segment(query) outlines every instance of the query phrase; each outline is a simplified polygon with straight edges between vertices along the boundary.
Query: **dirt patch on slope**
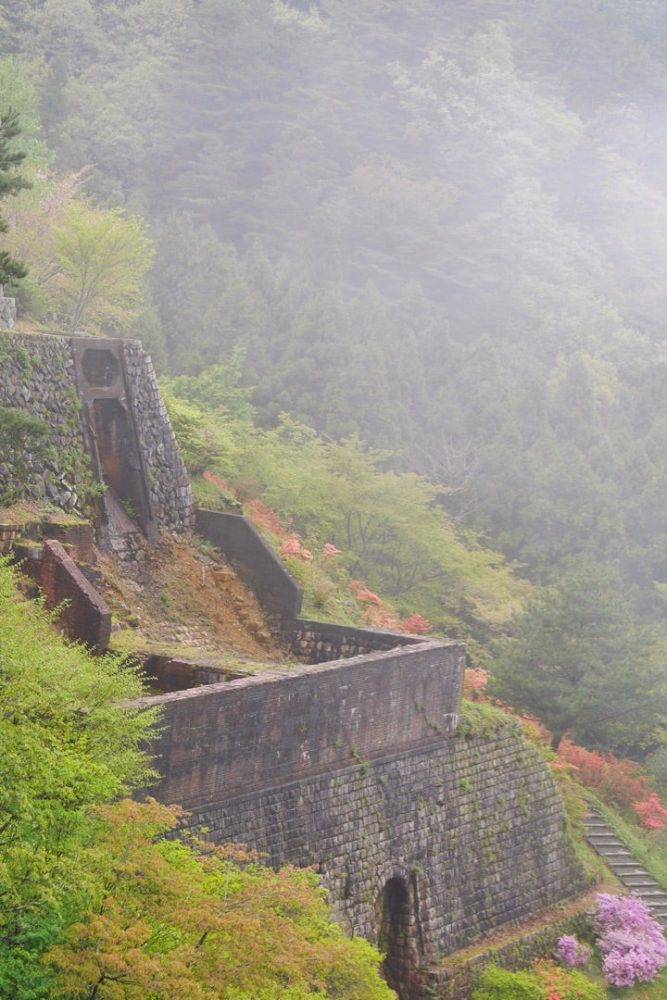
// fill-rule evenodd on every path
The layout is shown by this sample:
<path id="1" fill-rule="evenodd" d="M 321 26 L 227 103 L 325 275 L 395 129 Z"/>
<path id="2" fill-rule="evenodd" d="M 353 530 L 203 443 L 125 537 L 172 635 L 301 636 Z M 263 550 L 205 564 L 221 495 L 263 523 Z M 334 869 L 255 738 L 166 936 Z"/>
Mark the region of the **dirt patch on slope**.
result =
<path id="1" fill-rule="evenodd" d="M 110 555 L 101 555 L 100 563 L 104 578 L 104 594 L 121 626 L 135 630 L 137 647 L 144 638 L 150 643 L 179 644 L 204 651 L 217 652 L 223 651 L 239 658 L 275 662 L 284 661 L 285 656 L 268 629 L 258 602 L 233 571 L 217 554 L 189 535 L 181 539 L 165 538 L 152 550 L 146 550 L 144 559 L 134 564 L 118 563 Z"/>

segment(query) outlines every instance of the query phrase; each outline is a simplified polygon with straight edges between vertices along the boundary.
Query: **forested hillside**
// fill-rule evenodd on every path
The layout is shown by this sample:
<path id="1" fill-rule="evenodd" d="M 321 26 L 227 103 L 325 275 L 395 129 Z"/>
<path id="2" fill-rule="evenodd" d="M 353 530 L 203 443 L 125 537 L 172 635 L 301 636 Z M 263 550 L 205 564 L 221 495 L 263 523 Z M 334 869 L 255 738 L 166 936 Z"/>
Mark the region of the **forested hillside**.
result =
<path id="1" fill-rule="evenodd" d="M 52 272 L 34 207 L 56 219 L 75 187 L 102 205 L 143 216 L 156 249 L 153 264 L 141 240 L 135 241 L 135 280 L 143 285 L 140 305 L 120 310 L 90 309 L 83 326 L 142 335 L 165 371 L 195 373 L 243 348 L 243 375 L 265 425 L 285 410 L 336 440 L 355 431 L 370 444 L 393 450 L 395 467 L 419 471 L 443 486 L 442 503 L 462 524 L 480 529 L 535 580 L 551 579 L 573 553 L 618 562 L 625 580 L 638 587 L 642 612 L 663 610 L 652 581 L 667 582 L 663 397 L 667 370 L 664 329 L 667 240 L 665 77 L 667 11 L 657 0 L 613 0 L 433 2 L 386 0 L 304 3 L 255 0 L 96 2 L 92 0 L 18 0 L 2 8 L 2 103 L 20 107 L 37 174 L 35 187 L 12 202 L 14 213 L 32 211 L 35 232 L 12 237 L 32 270 L 28 308 L 47 319 L 74 309 Z"/>
<path id="2" fill-rule="evenodd" d="M 19 328 L 140 338 L 153 356 L 171 419 L 200 505 L 243 510 L 274 546 L 305 591 L 305 612 L 332 621 L 464 638 L 468 649 L 467 696 L 460 732 L 494 717 L 490 700 L 516 716 L 551 763 L 575 831 L 587 804 L 607 811 L 665 891 L 667 828 L 667 626 L 667 6 L 657 0 L 9 0 L 0 5 L 0 283 L 18 303 Z M 312 878 L 287 869 L 275 876 L 237 852 L 210 855 L 167 838 L 179 811 L 112 801 L 148 779 L 139 748 L 151 721 L 116 706 L 139 693 L 139 680 L 113 657 L 94 661 L 53 636 L 43 613 L 22 601 L 13 573 L 0 561 L 0 678 L 6 689 L 5 819 L 0 824 L 0 996 L 33 1000 L 49 995 L 265 998 L 388 995 L 376 974 L 377 953 L 331 926 Z M 48 426 L 4 406 L 0 415 L 0 452 L 45 446 Z M 519 979 L 493 985 L 494 970 L 476 1000 L 518 995 Z M 547 967 L 544 981 L 534 997 L 569 996 Z M 209 903 L 223 883 L 225 905 L 213 915 Z M 25 482 L 16 482 L 0 504 L 21 497 Z"/>
<path id="3" fill-rule="evenodd" d="M 409 4 L 380 0 L 358 3 L 177 2 L 95 3 L 88 0 L 50 0 L 4 5 L 0 88 L 4 103 L 20 109 L 33 187 L 8 202 L 9 246 L 31 269 L 22 293 L 24 313 L 70 326 L 141 335 L 165 372 L 194 374 L 239 350 L 261 423 L 271 427 L 283 410 L 336 441 L 351 434 L 391 452 L 393 468 L 421 472 L 441 487 L 439 500 L 460 526 L 480 531 L 536 582 L 554 580 L 572 555 L 614 562 L 635 592 L 641 614 L 663 614 L 660 585 L 667 581 L 663 402 L 667 361 L 662 331 L 667 237 L 664 173 L 667 127 L 659 109 L 665 92 L 664 7 L 650 2 L 496 3 Z M 123 281 L 89 299 L 76 280 L 76 247 L 94 245 L 111 217 L 130 263 Z"/>

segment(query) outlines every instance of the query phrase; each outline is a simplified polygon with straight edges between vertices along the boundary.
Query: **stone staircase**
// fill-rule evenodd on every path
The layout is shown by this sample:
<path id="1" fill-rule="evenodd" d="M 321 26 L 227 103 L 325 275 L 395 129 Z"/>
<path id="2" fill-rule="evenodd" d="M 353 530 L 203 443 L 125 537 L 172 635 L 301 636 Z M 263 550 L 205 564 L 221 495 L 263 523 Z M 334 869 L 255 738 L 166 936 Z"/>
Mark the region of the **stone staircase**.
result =
<path id="1" fill-rule="evenodd" d="M 621 883 L 638 896 L 649 909 L 652 914 L 663 926 L 667 926 L 667 894 L 640 864 L 636 861 L 627 847 L 618 838 L 599 815 L 591 812 L 585 821 L 586 838 L 591 846 L 602 858 Z"/>

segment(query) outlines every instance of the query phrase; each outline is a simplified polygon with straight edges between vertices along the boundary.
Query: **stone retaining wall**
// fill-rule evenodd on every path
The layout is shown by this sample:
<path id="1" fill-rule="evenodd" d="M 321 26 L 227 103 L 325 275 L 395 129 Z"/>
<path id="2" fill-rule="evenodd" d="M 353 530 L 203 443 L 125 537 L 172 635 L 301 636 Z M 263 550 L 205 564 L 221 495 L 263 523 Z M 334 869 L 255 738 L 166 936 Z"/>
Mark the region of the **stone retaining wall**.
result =
<path id="1" fill-rule="evenodd" d="M 46 499 L 66 510 L 77 509 L 85 484 L 92 480 L 92 472 L 86 449 L 74 365 L 68 341 L 62 337 L 33 337 L 2 333 L 0 337 L 0 406 L 19 410 L 44 422 L 48 428 L 48 436 L 34 448 L 17 455 L 6 450 L 0 456 L 0 494 L 12 493 L 24 482 L 26 496 L 35 499 Z"/>
<path id="2" fill-rule="evenodd" d="M 191 812 L 190 824 L 205 827 L 210 840 L 242 842 L 266 854 L 272 864 L 315 865 L 331 895 L 331 904 L 348 929 L 382 945 L 388 953 L 388 977 L 403 999 L 427 998 L 425 972 L 433 961 L 575 894 L 584 883 L 566 834 L 561 799 L 540 755 L 511 721 L 499 720 L 486 735 L 455 734 L 463 665 L 463 648 L 455 643 L 428 642 L 289 672 L 282 670 L 250 678 L 143 700 L 141 704 L 162 706 L 165 731 L 156 749 L 162 781 L 149 792 L 165 802 L 179 801 Z M 394 905 L 402 893 L 404 906 Z"/>
<path id="3" fill-rule="evenodd" d="M 318 663 L 361 655 L 375 651 L 388 650 L 425 641 L 422 637 L 403 634 L 380 629 L 362 628 L 299 618 L 285 625 L 283 635 L 286 644 L 292 654 L 303 663 Z"/>
<path id="4" fill-rule="evenodd" d="M 192 529 L 194 525 L 194 504 L 187 472 L 179 452 L 167 413 L 159 391 L 151 359 L 138 342 L 126 341 L 122 344 L 127 389 L 135 419 L 153 516 L 160 528 L 180 532 Z"/>
<path id="5" fill-rule="evenodd" d="M 47 499 L 66 510 L 81 509 L 83 496 L 97 481 L 109 480 L 100 458 L 104 410 L 95 411 L 98 404 L 113 408 L 123 437 L 115 427 L 110 437 L 119 441 L 117 461 L 129 465 L 125 473 L 121 467 L 118 480 L 132 484 L 132 496 L 120 498 L 132 502 L 142 528 L 150 535 L 150 528 L 181 532 L 194 526 L 194 507 L 188 479 L 158 387 L 150 359 L 137 342 L 95 337 L 65 337 L 53 335 L 18 335 L 7 333 L 0 334 L 0 406 L 18 409 L 45 422 L 49 429 L 42 448 L 15 456 L 7 452 L 0 456 L 0 494 L 21 487 L 28 498 Z"/>

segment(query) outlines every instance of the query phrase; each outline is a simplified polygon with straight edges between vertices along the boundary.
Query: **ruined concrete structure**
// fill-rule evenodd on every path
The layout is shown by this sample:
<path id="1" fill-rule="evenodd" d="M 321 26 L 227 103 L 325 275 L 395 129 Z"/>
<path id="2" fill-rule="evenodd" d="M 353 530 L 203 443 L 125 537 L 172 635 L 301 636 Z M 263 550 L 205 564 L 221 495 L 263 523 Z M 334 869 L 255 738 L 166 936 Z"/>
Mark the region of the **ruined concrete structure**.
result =
<path id="1" fill-rule="evenodd" d="M 461 1000 L 470 994 L 471 974 L 454 981 L 441 964 L 444 957 L 579 892 L 584 882 L 566 834 L 562 805 L 552 779 L 536 749 L 528 745 L 510 720 L 459 718 L 464 656 L 462 645 L 300 619 L 301 593 L 282 564 L 241 515 L 198 511 L 196 529 L 221 550 L 256 594 L 275 630 L 302 665 L 209 684 L 205 667 L 173 662 L 170 693 L 142 699 L 142 704 L 162 707 L 164 730 L 155 749 L 161 780 L 150 793 L 190 809 L 190 824 L 207 828 L 209 838 L 245 842 L 279 864 L 315 865 L 329 891 L 333 908 L 350 931 L 378 943 L 386 953 L 385 973 L 402 1000 L 438 997 Z M 98 478 L 110 486 L 149 539 L 162 530 L 185 531 L 195 524 L 189 488 L 147 357 L 136 343 L 84 338 L 23 338 L 1 357 L 0 404 L 16 406 L 49 421 L 56 457 L 29 457 L 35 492 L 70 508 L 76 488 L 62 462 L 63 449 L 79 448 L 89 456 Z M 49 560 L 54 573 L 68 569 L 56 548 Z M 0 460 L 0 477 L 12 477 L 11 463 Z"/>
<path id="2" fill-rule="evenodd" d="M 151 360 L 136 342 L 88 337 L 5 335 L 0 342 L 0 405 L 19 409 L 45 422 L 49 433 L 32 453 L 20 457 L 26 468 L 17 469 L 17 458 L 10 454 L 0 457 L 0 494 L 17 478 L 29 480 L 29 496 L 48 499 L 67 510 L 79 508 L 82 491 L 100 483 L 112 488 L 114 501 L 129 510 L 150 540 L 162 530 L 184 531 L 193 525 L 194 512 L 189 482 L 159 393 Z M 114 506 L 103 515 L 110 529 Z"/>

